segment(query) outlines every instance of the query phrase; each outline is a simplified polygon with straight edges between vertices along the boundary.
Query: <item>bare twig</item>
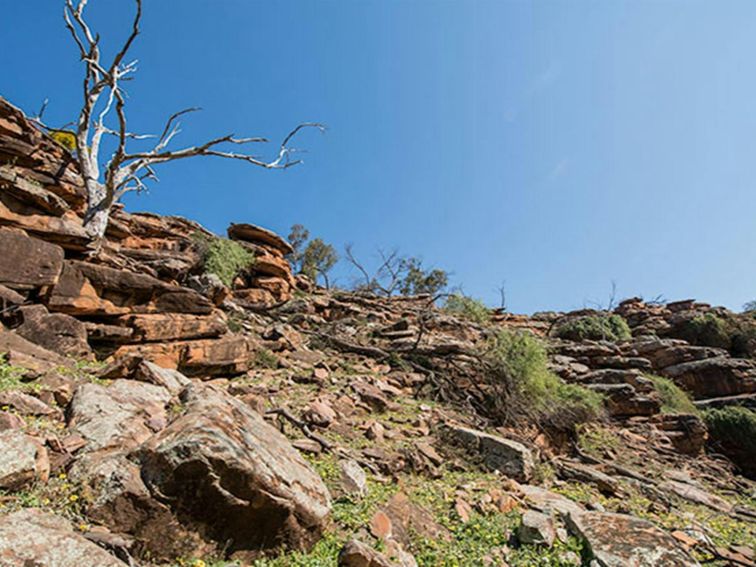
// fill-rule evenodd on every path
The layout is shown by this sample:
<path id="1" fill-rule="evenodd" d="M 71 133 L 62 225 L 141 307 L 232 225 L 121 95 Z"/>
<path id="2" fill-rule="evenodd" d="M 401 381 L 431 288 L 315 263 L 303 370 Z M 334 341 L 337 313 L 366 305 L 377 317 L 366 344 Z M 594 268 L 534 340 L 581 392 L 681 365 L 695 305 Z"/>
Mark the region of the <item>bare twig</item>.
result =
<path id="1" fill-rule="evenodd" d="M 315 441 L 320 444 L 323 449 L 327 451 L 331 451 L 334 449 L 334 445 L 320 435 L 312 431 L 307 424 L 293 415 L 285 408 L 280 407 L 265 411 L 265 415 L 275 415 L 286 420 L 298 428 L 306 437 Z"/>

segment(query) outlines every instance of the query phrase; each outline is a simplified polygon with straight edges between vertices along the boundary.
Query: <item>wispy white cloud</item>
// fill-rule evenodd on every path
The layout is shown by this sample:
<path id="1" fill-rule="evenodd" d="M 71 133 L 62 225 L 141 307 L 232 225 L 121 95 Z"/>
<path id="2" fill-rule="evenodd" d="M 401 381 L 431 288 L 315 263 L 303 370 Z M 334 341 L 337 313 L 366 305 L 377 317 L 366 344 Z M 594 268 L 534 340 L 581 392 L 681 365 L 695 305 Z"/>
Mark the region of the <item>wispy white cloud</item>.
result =
<path id="1" fill-rule="evenodd" d="M 570 167 L 571 161 L 569 157 L 564 157 L 557 162 L 554 166 L 549 173 L 548 178 L 549 181 L 552 182 L 566 175 Z"/>
<path id="2" fill-rule="evenodd" d="M 523 90 L 519 102 L 512 102 L 503 109 L 502 117 L 506 123 L 512 123 L 516 121 L 523 107 L 533 100 L 535 97 L 549 89 L 557 83 L 562 74 L 562 66 L 558 61 L 552 60 L 549 64 L 538 73 Z"/>
<path id="3" fill-rule="evenodd" d="M 552 60 L 534 79 L 526 90 L 527 96 L 534 96 L 550 88 L 557 82 L 560 77 L 562 72 L 561 65 L 556 61 Z"/>

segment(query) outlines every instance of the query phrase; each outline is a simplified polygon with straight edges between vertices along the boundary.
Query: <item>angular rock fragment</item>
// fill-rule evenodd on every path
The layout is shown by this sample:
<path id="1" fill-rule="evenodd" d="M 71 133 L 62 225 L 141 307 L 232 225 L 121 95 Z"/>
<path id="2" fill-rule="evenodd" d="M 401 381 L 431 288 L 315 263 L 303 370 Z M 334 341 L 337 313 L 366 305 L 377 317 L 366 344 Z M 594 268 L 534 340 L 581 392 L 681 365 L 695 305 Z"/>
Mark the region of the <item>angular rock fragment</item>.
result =
<path id="1" fill-rule="evenodd" d="M 475 430 L 452 424 L 448 424 L 443 428 L 447 436 L 470 452 L 476 452 L 480 454 L 485 465 L 491 469 L 496 470 L 518 481 L 526 482 L 531 478 L 535 464 L 533 453 L 521 443 Z"/>
<path id="2" fill-rule="evenodd" d="M 556 530 L 553 519 L 549 516 L 541 513 L 529 510 L 523 514 L 518 532 L 518 538 L 522 544 L 531 545 L 543 545 L 550 548 L 553 545 L 556 538 Z"/>
<path id="3" fill-rule="evenodd" d="M 0 489 L 16 490 L 35 480 L 46 481 L 49 474 L 49 462 L 46 449 L 36 440 L 16 429 L 7 429 L 0 432 Z"/>

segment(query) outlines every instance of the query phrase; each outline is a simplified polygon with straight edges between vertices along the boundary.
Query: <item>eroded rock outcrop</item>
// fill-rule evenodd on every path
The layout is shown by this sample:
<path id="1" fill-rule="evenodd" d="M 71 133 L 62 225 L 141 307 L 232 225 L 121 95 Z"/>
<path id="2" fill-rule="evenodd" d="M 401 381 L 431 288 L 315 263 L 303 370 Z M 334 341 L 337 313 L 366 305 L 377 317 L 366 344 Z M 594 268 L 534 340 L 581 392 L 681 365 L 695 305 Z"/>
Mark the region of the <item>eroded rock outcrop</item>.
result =
<path id="1" fill-rule="evenodd" d="M 230 551 L 258 551 L 284 544 L 299 546 L 313 542 L 330 510 L 330 496 L 323 482 L 285 438 L 246 405 L 212 387 L 193 384 L 182 393 L 183 414 L 144 444 L 137 452 L 144 480 L 149 490 L 166 496 L 177 516 L 208 538 L 220 542 L 230 542 Z"/>

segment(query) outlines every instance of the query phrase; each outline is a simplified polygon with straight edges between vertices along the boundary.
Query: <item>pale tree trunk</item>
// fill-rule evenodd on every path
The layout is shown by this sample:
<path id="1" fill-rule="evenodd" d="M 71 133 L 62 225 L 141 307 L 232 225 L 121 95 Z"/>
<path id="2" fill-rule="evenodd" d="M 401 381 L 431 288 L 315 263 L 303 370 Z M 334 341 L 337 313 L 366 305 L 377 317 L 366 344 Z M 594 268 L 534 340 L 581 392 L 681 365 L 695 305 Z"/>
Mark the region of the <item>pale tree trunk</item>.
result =
<path id="1" fill-rule="evenodd" d="M 84 217 L 84 226 L 85 230 L 92 241 L 91 246 L 94 250 L 98 250 L 104 237 L 108 224 L 110 214 L 112 207 L 112 198 L 109 198 L 105 187 L 102 183 L 92 182 L 88 188 L 88 207 Z"/>
<path id="2" fill-rule="evenodd" d="M 265 137 L 237 138 L 230 134 L 207 141 L 199 145 L 168 151 L 167 146 L 180 130 L 177 118 L 200 109 L 188 108 L 175 113 L 169 117 L 161 134 L 157 136 L 141 135 L 127 131 L 125 110 L 126 98 L 119 84 L 136 71 L 136 61 L 123 63 L 125 57 L 138 34 L 142 11 L 142 0 L 135 0 L 136 10 L 131 32 L 121 48 L 107 67 L 101 60 L 100 36 L 91 30 L 82 14 L 89 0 L 65 0 L 64 18 L 66 26 L 78 48 L 80 57 L 85 64 L 84 99 L 76 130 L 77 160 L 87 193 L 87 209 L 84 219 L 84 228 L 91 241 L 89 249 L 96 253 L 102 244 L 113 206 L 126 192 L 146 190 L 145 180 L 157 180 L 152 166 L 172 161 L 197 156 L 211 156 L 242 161 L 268 169 L 285 169 L 302 162 L 292 157 L 298 150 L 288 147 L 288 143 L 304 128 L 315 128 L 324 132 L 324 126 L 317 123 L 301 123 L 284 138 L 273 161 L 265 161 L 243 152 L 236 152 L 219 149 L 224 145 L 242 145 L 266 142 Z M 101 142 L 104 136 L 115 136 L 117 147 L 105 166 L 101 176 L 100 157 Z M 157 138 L 156 145 L 150 150 L 133 153 L 126 150 L 127 140 L 143 140 L 147 138 Z M 117 130 L 107 126 L 106 121 L 112 110 L 117 117 Z M 97 113 L 98 103 L 104 94 L 108 100 Z"/>

